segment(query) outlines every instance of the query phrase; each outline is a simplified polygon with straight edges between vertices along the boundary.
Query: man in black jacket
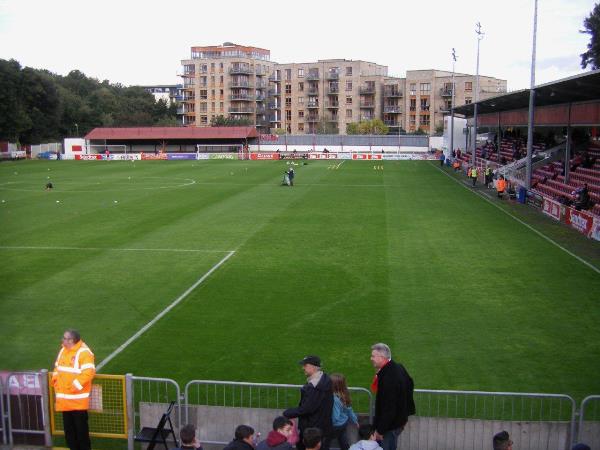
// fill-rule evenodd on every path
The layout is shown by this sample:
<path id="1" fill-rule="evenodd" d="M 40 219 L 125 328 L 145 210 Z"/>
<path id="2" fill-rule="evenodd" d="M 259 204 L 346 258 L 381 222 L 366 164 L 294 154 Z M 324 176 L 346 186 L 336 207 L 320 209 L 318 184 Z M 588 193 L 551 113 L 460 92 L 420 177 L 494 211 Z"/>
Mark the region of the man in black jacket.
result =
<path id="1" fill-rule="evenodd" d="M 409 415 L 415 414 L 415 406 L 413 398 L 414 382 L 404 367 L 391 359 L 391 350 L 386 344 L 380 343 L 371 346 L 371 360 L 377 372 L 372 385 L 372 391 L 376 393 L 374 425 L 377 439 L 384 450 L 396 450 L 398 438 L 407 423 Z"/>
<path id="2" fill-rule="evenodd" d="M 238 425 L 235 430 L 235 438 L 228 445 L 224 447 L 224 450 L 254 450 L 254 429 L 247 425 Z"/>
<path id="3" fill-rule="evenodd" d="M 321 450 L 329 450 L 330 443 L 333 430 L 332 425 L 333 393 L 331 378 L 321 370 L 321 359 L 317 356 L 306 356 L 303 360 L 299 362 L 303 367 L 304 372 L 307 377 L 307 382 L 301 389 L 301 396 L 299 406 L 294 408 L 290 408 L 284 411 L 283 415 L 288 418 L 298 418 L 299 441 L 296 446 L 298 450 L 304 450 L 303 437 L 303 431 L 309 428 L 320 428 L 322 435 Z"/>

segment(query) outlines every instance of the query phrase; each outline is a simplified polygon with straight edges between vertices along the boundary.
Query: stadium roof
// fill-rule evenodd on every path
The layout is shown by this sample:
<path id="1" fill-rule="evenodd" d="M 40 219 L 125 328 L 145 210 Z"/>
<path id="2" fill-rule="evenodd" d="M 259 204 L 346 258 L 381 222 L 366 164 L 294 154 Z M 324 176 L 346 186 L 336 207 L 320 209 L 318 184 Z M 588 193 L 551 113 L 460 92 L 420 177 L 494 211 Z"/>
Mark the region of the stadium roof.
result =
<path id="1" fill-rule="evenodd" d="M 551 105 L 596 100 L 600 99 L 600 70 L 593 71 L 544 84 L 535 87 L 536 94 L 535 101 L 535 106 L 547 106 Z M 478 101 L 478 114 L 494 113 L 503 111 L 525 109 L 529 107 L 530 89 L 525 89 Z M 454 109 L 455 113 L 470 117 L 474 116 L 474 103 L 460 106 Z"/>
<path id="2" fill-rule="evenodd" d="M 256 128 L 252 127 L 135 127 L 131 128 L 96 128 L 89 132 L 84 138 L 88 140 L 191 140 L 214 139 L 241 139 L 254 138 L 258 136 Z"/>

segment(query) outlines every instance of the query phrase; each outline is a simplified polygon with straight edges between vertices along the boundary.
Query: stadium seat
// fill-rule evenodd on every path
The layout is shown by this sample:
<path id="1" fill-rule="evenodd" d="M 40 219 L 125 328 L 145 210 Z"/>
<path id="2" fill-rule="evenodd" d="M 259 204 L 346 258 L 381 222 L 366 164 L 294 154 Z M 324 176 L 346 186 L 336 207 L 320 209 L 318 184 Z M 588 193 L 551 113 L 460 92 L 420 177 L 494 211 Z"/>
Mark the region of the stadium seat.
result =
<path id="1" fill-rule="evenodd" d="M 156 428 L 148 427 L 143 427 L 140 431 L 133 439 L 137 442 L 149 443 L 147 449 L 148 450 L 153 450 L 157 443 L 162 443 L 166 450 L 170 449 L 167 442 L 171 434 L 175 443 L 175 447 L 179 447 L 179 444 L 175 434 L 170 416 L 175 405 L 175 401 L 172 401 L 164 414 L 162 414 L 161 418 Z M 169 427 L 165 428 L 168 422 Z"/>

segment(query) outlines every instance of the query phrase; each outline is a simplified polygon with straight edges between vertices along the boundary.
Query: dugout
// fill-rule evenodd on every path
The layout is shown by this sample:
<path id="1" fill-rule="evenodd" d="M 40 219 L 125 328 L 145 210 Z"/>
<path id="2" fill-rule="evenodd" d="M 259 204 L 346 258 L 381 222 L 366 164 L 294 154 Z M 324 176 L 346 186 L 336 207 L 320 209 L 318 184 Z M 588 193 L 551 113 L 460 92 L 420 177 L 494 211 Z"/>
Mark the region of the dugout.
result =
<path id="1" fill-rule="evenodd" d="M 95 128 L 85 136 L 85 147 L 86 153 L 102 153 L 107 149 L 112 153 L 126 152 L 131 153 L 194 153 L 198 151 L 203 152 L 236 152 L 242 149 L 247 149 L 249 144 L 259 136 L 254 127 L 131 127 L 129 128 Z"/>

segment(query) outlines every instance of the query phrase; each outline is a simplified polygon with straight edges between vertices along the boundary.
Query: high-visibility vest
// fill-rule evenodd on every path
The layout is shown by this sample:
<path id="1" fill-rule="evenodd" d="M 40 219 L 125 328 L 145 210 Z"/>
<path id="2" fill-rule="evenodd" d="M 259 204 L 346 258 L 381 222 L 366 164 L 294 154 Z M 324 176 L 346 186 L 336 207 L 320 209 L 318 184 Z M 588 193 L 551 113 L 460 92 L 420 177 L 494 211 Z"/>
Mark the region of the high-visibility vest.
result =
<path id="1" fill-rule="evenodd" d="M 471 171 L 471 176 L 472 178 L 476 178 L 477 176 L 477 169 L 475 168 L 474 167 Z"/>
<path id="2" fill-rule="evenodd" d="M 504 192 L 504 191 L 506 187 L 506 181 L 503 179 L 498 179 L 496 182 L 496 187 L 498 192 Z"/>
<path id="3" fill-rule="evenodd" d="M 52 382 L 55 392 L 55 411 L 88 410 L 93 378 L 95 374 L 95 368 L 94 355 L 89 348 L 82 340 L 69 349 L 63 346 L 60 351 L 57 357 L 52 378 Z"/>

